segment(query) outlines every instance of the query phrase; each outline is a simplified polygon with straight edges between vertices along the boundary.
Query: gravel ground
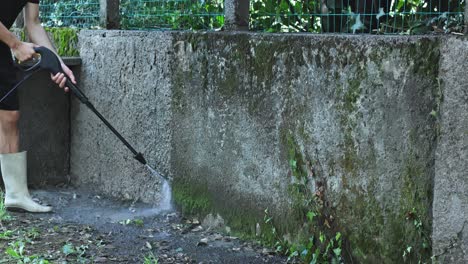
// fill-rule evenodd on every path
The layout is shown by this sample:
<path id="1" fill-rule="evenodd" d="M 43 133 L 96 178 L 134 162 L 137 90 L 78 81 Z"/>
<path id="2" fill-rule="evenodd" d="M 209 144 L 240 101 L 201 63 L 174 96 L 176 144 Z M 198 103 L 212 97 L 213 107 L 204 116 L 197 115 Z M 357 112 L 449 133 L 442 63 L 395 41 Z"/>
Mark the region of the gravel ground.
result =
<path id="1" fill-rule="evenodd" d="M 0 221 L 0 263 L 27 263 L 29 258 L 30 263 L 58 263 L 237 263 L 286 263 L 286 258 L 272 254 L 271 250 L 264 248 L 252 241 L 244 241 L 226 234 L 211 230 L 210 226 L 202 225 L 198 219 L 186 219 L 174 210 L 161 211 L 146 204 L 116 201 L 102 197 L 86 190 L 70 188 L 62 188 L 33 192 L 33 196 L 54 206 L 54 213 L 46 214 L 34 214 L 11 212 L 9 219 Z"/>

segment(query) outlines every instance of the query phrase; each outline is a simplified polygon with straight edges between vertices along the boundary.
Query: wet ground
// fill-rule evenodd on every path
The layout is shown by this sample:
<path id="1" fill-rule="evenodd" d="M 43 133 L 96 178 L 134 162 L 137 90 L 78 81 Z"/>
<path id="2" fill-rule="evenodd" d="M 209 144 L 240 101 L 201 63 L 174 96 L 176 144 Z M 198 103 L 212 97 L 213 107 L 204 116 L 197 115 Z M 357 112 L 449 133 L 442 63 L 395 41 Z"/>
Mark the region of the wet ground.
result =
<path id="1" fill-rule="evenodd" d="M 286 263 L 285 258 L 272 254 L 271 250 L 263 247 L 254 242 L 244 241 L 206 225 L 202 226 L 201 221 L 197 219 L 186 219 L 173 210 L 163 211 L 141 203 L 124 203 L 105 198 L 88 191 L 69 188 L 38 191 L 32 193 L 42 201 L 54 205 L 54 214 L 29 214 L 14 212 L 9 213 L 12 219 L 0 221 L 0 263 L 24 263 L 29 258 L 32 263 L 39 263 L 40 258 L 51 263 L 237 263 Z"/>

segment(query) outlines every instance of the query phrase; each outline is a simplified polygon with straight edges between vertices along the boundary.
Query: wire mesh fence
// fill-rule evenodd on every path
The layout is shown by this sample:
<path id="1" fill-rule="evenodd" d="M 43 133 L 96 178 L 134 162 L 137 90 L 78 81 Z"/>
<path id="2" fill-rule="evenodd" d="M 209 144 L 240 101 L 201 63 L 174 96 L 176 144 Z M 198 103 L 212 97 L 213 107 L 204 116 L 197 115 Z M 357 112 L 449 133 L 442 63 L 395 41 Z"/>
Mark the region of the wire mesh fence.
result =
<path id="1" fill-rule="evenodd" d="M 251 18 L 251 30 L 273 32 L 314 32 L 318 33 L 325 32 L 356 33 L 393 34 L 399 33 L 420 34 L 431 32 L 461 32 L 463 28 L 463 16 L 466 0 L 308 0 L 304 1 L 290 0 L 251 0 L 250 14 Z"/>
<path id="2" fill-rule="evenodd" d="M 462 32 L 464 7 L 468 0 L 301 0 L 250 0 L 250 29 L 254 31 L 279 32 L 313 32 L 317 33 L 326 32 L 388 34 L 422 34 L 434 32 Z M 221 28 L 224 24 L 224 0 L 120 0 L 120 6 L 121 28 L 126 29 L 166 29 L 201 30 Z M 42 21 L 47 26 L 62 26 L 84 28 L 91 28 L 99 25 L 99 0 L 42 0 L 40 8 Z"/>
<path id="3" fill-rule="evenodd" d="M 120 8 L 122 28 L 129 29 L 184 29 L 192 30 L 220 28 L 224 23 L 224 0 L 122 0 Z"/>
<path id="4" fill-rule="evenodd" d="M 98 26 L 99 22 L 99 0 L 41 0 L 40 5 L 40 14 L 42 23 L 46 26 L 51 27 L 66 27 L 89 28 Z"/>

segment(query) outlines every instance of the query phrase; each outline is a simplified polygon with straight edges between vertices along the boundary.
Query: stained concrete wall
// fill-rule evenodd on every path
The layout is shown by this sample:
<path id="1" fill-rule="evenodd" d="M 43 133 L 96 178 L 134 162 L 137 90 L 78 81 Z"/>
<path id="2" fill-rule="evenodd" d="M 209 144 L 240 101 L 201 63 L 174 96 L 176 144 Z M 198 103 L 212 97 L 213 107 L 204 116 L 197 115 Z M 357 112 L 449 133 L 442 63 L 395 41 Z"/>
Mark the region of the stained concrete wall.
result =
<path id="1" fill-rule="evenodd" d="M 170 124 L 172 120 L 170 106 L 172 94 L 170 83 L 171 43 L 169 34 L 155 34 L 150 38 L 144 33 L 131 33 L 132 41 L 127 41 L 126 36 L 116 32 L 90 31 L 88 37 L 81 38 L 81 49 L 80 54 L 83 59 L 82 70 L 81 87 L 98 109 L 137 150 L 145 154 L 147 161 L 165 174 L 170 174 L 169 166 L 171 146 L 171 131 Z M 129 199 L 138 199 L 148 202 L 159 201 L 160 180 L 149 175 L 147 170 L 132 158 L 131 152 L 108 130 L 86 106 L 79 104 L 77 100 L 73 100 L 71 127 L 72 134 L 71 163 L 71 172 L 78 184 L 83 184 L 103 190 L 106 194 Z M 97 54 L 104 51 L 103 56 Z"/>
<path id="2" fill-rule="evenodd" d="M 432 208 L 434 186 L 444 166 L 436 161 L 437 147 L 444 143 L 444 103 L 445 89 L 442 80 L 449 76 L 447 85 L 459 85 L 450 71 L 449 58 L 461 54 L 451 48 L 466 50 L 466 40 L 443 41 L 433 37 L 394 37 L 287 35 L 263 34 L 95 31 L 81 31 L 80 38 L 83 63 L 82 84 L 85 91 L 96 105 L 151 162 L 172 178 L 174 199 L 185 212 L 220 213 L 229 225 L 245 232 L 254 232 L 256 223 L 263 221 L 264 209 L 269 207 L 279 231 L 292 239 L 304 230 L 304 215 L 316 201 L 323 217 L 333 230 L 340 230 L 346 238 L 346 258 L 366 263 L 401 261 L 404 250 L 410 246 L 414 249 L 408 259 L 429 258 L 431 254 Z M 71 175 L 77 183 L 93 186 L 106 194 L 126 198 L 158 202 L 158 180 L 152 178 L 130 157 L 128 152 L 86 108 L 74 102 L 72 113 Z M 442 237 L 434 237 L 434 249 L 444 248 Z M 454 100 L 451 109 L 461 109 L 462 100 Z M 466 170 L 458 166 L 459 173 L 452 176 L 458 180 Z M 461 112 L 453 122 L 466 122 Z M 448 223 L 445 229 L 433 231 L 435 235 L 450 229 Z M 461 148 L 459 154 L 466 157 L 467 148 Z M 461 75 L 464 60 L 457 65 Z M 421 223 L 422 227 L 415 227 L 414 220 Z M 451 138 L 449 129 L 445 138 Z"/>
<path id="3" fill-rule="evenodd" d="M 69 95 L 60 90 L 50 79 L 50 74 L 45 72 L 38 72 L 30 78 L 19 88 L 21 117 L 20 118 L 20 149 L 28 151 L 28 174 L 29 184 L 34 186 L 46 184 L 56 184 L 68 182 L 69 166 L 70 140 L 70 100 Z M 78 73 L 81 61 L 76 58 L 67 58 L 64 60 L 71 69 Z"/>

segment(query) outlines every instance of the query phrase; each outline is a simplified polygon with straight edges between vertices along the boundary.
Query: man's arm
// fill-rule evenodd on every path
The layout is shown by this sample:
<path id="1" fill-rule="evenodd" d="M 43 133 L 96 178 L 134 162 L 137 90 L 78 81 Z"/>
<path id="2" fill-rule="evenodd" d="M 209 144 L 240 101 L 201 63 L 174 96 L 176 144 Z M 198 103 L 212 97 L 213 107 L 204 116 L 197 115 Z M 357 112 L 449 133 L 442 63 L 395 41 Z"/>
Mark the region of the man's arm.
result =
<path id="1" fill-rule="evenodd" d="M 21 43 L 18 38 L 3 25 L 4 24 L 0 22 L 0 40 L 9 46 L 11 50 L 12 49 L 18 47 L 20 44 Z"/>
<path id="2" fill-rule="evenodd" d="M 55 52 L 55 49 L 52 44 L 46 32 L 42 26 L 40 22 L 39 15 L 39 4 L 27 3 L 24 14 L 25 18 L 25 24 L 27 31 L 29 39 L 34 43 L 38 45 L 46 47 L 51 50 Z M 62 73 L 59 73 L 54 76 L 52 76 L 52 80 L 58 84 L 62 89 L 65 86 L 66 78 Z M 64 71 L 70 78 L 73 83 L 76 83 L 74 74 L 64 63 L 62 59 L 58 56 L 60 60 L 62 68 Z M 67 91 L 68 89 L 65 87 Z"/>
<path id="3" fill-rule="evenodd" d="M 31 59 L 34 53 L 35 53 L 33 49 L 35 44 L 23 42 L 21 41 L 0 22 L 0 41 L 1 41 L 8 45 L 13 52 L 16 58 L 21 61 L 25 61 Z"/>

